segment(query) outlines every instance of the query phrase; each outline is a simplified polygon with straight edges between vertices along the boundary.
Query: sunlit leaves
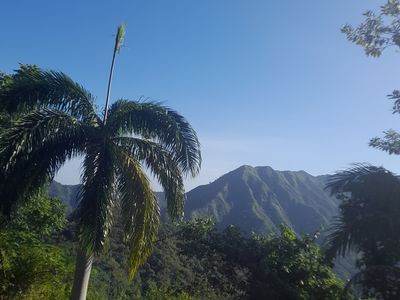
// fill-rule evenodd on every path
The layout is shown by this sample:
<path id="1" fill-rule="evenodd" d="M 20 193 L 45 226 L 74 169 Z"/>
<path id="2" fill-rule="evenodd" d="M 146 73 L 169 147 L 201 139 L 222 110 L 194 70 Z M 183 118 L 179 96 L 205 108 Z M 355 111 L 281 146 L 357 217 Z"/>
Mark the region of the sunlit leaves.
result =
<path id="1" fill-rule="evenodd" d="M 164 190 L 164 194 L 167 201 L 167 208 L 170 216 L 174 221 L 183 217 L 184 196 L 185 198 L 183 181 L 180 168 L 176 161 L 171 156 L 169 152 L 157 143 L 151 141 L 130 137 L 122 137 L 114 140 L 125 152 L 135 158 L 150 170 L 153 175 L 158 179 Z"/>
<path id="2" fill-rule="evenodd" d="M 149 102 L 142 102 L 123 100 L 119 100 L 111 106 L 109 123 L 111 134 L 123 136 L 128 135 L 132 133 L 153 141 L 159 144 L 170 154 L 173 159 L 177 161 L 182 173 L 194 176 L 198 174 L 201 164 L 201 160 L 200 145 L 197 136 L 195 132 L 186 119 L 174 111 L 157 103 Z"/>
<path id="3" fill-rule="evenodd" d="M 97 117 L 93 105 L 94 97 L 80 85 L 75 82 L 69 77 L 63 73 L 54 71 L 44 71 L 36 66 L 28 65 L 21 65 L 19 70 L 9 78 L 5 84 L 0 88 L 0 108 L 10 113 L 20 113 L 42 108 L 54 109 L 62 111 L 78 119 L 82 119 L 86 122 L 95 122 Z"/>
<path id="4" fill-rule="evenodd" d="M 130 252 L 128 260 L 128 264 L 130 269 L 130 276 L 133 277 L 138 267 L 151 253 L 153 245 L 156 239 L 159 223 L 159 209 L 157 200 L 151 188 L 148 180 L 137 161 L 123 151 L 117 151 L 116 158 L 119 172 L 118 195 L 120 199 L 122 221 L 124 226 L 126 239 L 130 247 Z"/>

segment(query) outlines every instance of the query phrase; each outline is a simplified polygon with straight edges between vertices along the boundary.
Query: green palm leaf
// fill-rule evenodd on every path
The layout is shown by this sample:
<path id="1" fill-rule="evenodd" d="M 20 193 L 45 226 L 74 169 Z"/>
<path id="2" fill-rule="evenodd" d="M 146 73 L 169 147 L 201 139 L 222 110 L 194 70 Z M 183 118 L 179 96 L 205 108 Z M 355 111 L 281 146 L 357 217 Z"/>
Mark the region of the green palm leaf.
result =
<path id="1" fill-rule="evenodd" d="M 184 200 L 185 195 L 184 190 L 183 179 L 181 175 L 181 171 L 178 164 L 168 152 L 158 144 L 151 141 L 129 137 L 115 138 L 115 142 L 122 147 L 124 151 L 148 168 L 157 179 L 164 189 L 165 197 L 167 201 L 167 207 L 169 214 L 173 219 L 177 219 L 181 218 L 183 214 Z"/>
<path id="2" fill-rule="evenodd" d="M 82 245 L 88 253 L 99 253 L 103 248 L 112 225 L 113 217 L 113 210 L 115 206 L 115 201 L 114 188 L 116 176 L 114 151 L 112 145 L 102 140 L 100 135 L 98 140 L 91 143 L 87 150 L 83 165 L 82 186 L 78 198 L 78 205 L 77 213 Z"/>
<path id="3" fill-rule="evenodd" d="M 195 132 L 188 122 L 180 115 L 174 111 L 157 103 L 149 102 L 140 102 L 124 100 L 119 100 L 112 105 L 110 111 L 109 127 L 111 132 L 115 135 L 128 135 L 132 133 L 151 139 L 160 144 L 173 155 L 175 159 L 184 173 L 190 173 L 193 177 L 198 173 L 201 165 L 200 143 Z"/>
<path id="4" fill-rule="evenodd" d="M 7 215 L 13 204 L 24 198 L 27 194 L 36 190 L 53 178 L 55 174 L 65 161 L 75 156 L 84 151 L 89 131 L 80 121 L 59 111 L 47 110 L 42 111 L 34 111 L 22 117 L 15 122 L 13 127 L 5 131 L 0 137 L 0 168 L 3 179 L 0 185 L 0 196 L 1 208 Z"/>
<path id="5" fill-rule="evenodd" d="M 1 137 L 0 144 L 1 165 L 6 171 L 18 161 L 29 159 L 29 155 L 44 147 L 46 143 L 59 141 L 60 142 L 68 142 L 72 143 L 72 149 L 82 148 L 81 139 L 75 140 L 78 135 L 85 135 L 85 128 L 82 122 L 75 118 L 62 112 L 48 109 L 39 111 L 34 111 L 25 115 L 14 122 L 12 128 L 4 132 Z"/>
<path id="6" fill-rule="evenodd" d="M 339 207 L 340 211 L 340 216 L 336 218 L 328 236 L 327 240 L 331 254 L 345 255 L 351 249 L 359 250 L 360 246 L 371 241 L 389 242 L 383 237 L 387 234 L 396 232 L 396 228 L 400 228 L 400 224 L 398 220 L 398 216 L 400 212 L 399 198 L 400 192 L 400 179 L 392 173 L 381 167 L 377 167 L 365 164 L 357 164 L 351 168 L 333 175 L 327 185 L 333 195 L 342 200 L 342 202 Z"/>
<path id="7" fill-rule="evenodd" d="M 139 163 L 134 158 L 122 151 L 117 151 L 118 170 L 120 175 L 118 182 L 118 191 L 121 207 L 121 213 L 127 241 L 130 248 L 130 253 L 128 261 L 130 272 L 130 276 L 132 279 L 140 264 L 151 254 L 152 247 L 157 237 L 159 222 L 159 209 L 156 197 L 150 187 L 149 181 L 143 172 Z"/>
<path id="8" fill-rule="evenodd" d="M 76 83 L 69 77 L 63 73 L 52 71 L 44 71 L 34 66 L 30 66 L 22 65 L 15 75 L 0 90 L 0 108 L 11 113 L 26 111 L 43 107 L 50 108 L 63 111 L 79 119 L 87 121 L 98 119 L 93 106 L 93 96 L 80 85 Z"/>
<path id="9" fill-rule="evenodd" d="M 344 192 L 355 192 L 356 190 L 365 189 L 365 187 L 363 184 L 366 180 L 369 181 L 375 180 L 384 177 L 384 179 L 391 178 L 395 178 L 392 173 L 381 167 L 378 167 L 366 164 L 354 164 L 353 167 L 347 170 L 339 172 L 332 176 L 330 178 L 326 187 L 326 188 L 330 190 L 332 195 Z M 369 188 L 372 190 L 372 187 Z"/>

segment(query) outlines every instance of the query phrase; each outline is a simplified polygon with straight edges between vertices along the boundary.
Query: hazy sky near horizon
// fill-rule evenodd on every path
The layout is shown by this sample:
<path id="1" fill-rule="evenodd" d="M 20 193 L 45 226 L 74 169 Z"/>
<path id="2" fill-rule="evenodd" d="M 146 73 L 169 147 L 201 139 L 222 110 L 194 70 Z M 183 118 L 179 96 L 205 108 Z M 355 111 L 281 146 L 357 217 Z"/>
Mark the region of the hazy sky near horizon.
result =
<path id="1" fill-rule="evenodd" d="M 200 184 L 205 184 L 242 165 L 263 166 L 268 165 L 279 170 L 304 170 L 314 175 L 330 173 L 348 166 L 354 162 L 367 162 L 385 167 L 400 174 L 400 157 L 392 156 L 369 147 L 369 139 L 390 128 L 400 130 L 400 116 L 391 114 L 391 103 L 385 96 L 395 89 L 400 89 L 400 53 L 390 49 L 377 59 L 365 56 L 361 48 L 347 41 L 339 29 L 346 23 L 357 25 L 362 19 L 362 13 L 368 9 L 377 10 L 385 1 L 360 0 L 356 1 L 338 0 L 332 1 L 202 0 L 58 1 L 3 1 L 0 14 L 2 32 L 0 70 L 9 73 L 18 67 L 18 63 L 36 64 L 43 68 L 63 71 L 96 95 L 99 109 L 103 108 L 109 68 L 116 28 L 123 21 L 126 25 L 125 43 L 117 59 L 111 100 L 122 98 L 138 99 L 142 97 L 162 102 L 183 114 L 197 131 L 202 145 L 203 164 L 200 176 L 185 183 L 188 190 Z M 79 182 L 79 160 L 66 165 L 55 179 L 70 184 Z"/>

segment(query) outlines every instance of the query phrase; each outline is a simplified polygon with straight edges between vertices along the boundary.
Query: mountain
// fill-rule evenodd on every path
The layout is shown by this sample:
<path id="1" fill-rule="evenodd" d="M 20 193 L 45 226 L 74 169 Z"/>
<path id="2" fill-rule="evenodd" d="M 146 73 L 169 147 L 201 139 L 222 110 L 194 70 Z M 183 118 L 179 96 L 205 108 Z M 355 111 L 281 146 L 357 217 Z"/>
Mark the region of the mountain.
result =
<path id="1" fill-rule="evenodd" d="M 313 233 L 322 226 L 328 227 L 333 216 L 337 215 L 339 202 L 324 189 L 330 175 L 313 176 L 303 171 L 277 171 L 269 167 L 260 167 L 242 166 L 222 176 L 210 184 L 200 186 L 187 193 L 187 199 L 185 207 L 185 217 L 191 219 L 202 216 L 210 216 L 214 218 L 219 229 L 223 229 L 232 224 L 236 225 L 246 232 L 267 233 L 279 230 L 280 224 L 286 223 L 298 233 Z M 76 198 L 80 185 L 63 185 L 54 181 L 50 186 L 48 194 L 52 197 L 58 197 L 67 205 L 70 213 L 76 206 Z M 355 273 L 354 263 L 355 255 L 349 258 L 341 259 L 335 262 L 336 266 L 336 272 L 343 278 L 349 278 L 349 274 Z M 166 206 L 163 193 L 156 193 L 162 212 Z"/>
<path id="2" fill-rule="evenodd" d="M 322 227 L 328 228 L 334 216 L 338 214 L 339 201 L 324 188 L 331 175 L 312 176 L 304 171 L 278 171 L 268 167 L 253 167 L 244 165 L 222 176 L 210 184 L 200 186 L 187 193 L 187 199 L 185 207 L 185 218 L 194 219 L 201 216 L 210 216 L 214 218 L 219 229 L 224 229 L 231 224 L 238 226 L 245 232 L 266 233 L 278 231 L 281 224 L 287 224 L 299 234 L 304 233 L 312 234 Z M 342 278 L 348 279 L 356 272 L 355 263 L 356 256 L 353 252 L 347 258 L 339 258 L 335 260 L 335 272 Z M 323 242 L 323 237 L 317 240 Z"/>
<path id="3" fill-rule="evenodd" d="M 319 229 L 321 225 L 327 226 L 332 218 L 337 212 L 338 200 L 330 196 L 328 192 L 324 190 L 325 184 L 329 176 L 313 176 L 303 171 L 277 171 L 269 167 L 260 167 L 242 166 L 222 176 L 210 184 L 200 186 L 187 193 L 187 199 L 185 207 L 185 216 L 190 219 L 202 216 L 210 216 L 214 218 L 218 227 L 222 229 L 231 224 L 239 226 L 246 232 L 266 233 L 279 230 L 279 224 L 286 223 L 298 233 L 311 233 Z M 67 206 L 69 211 L 76 207 L 76 201 L 79 185 L 63 185 L 55 181 L 50 185 L 49 192 L 50 197 L 59 197 Z M 162 193 L 157 193 L 161 209 L 165 208 L 165 201 Z"/>
<path id="4" fill-rule="evenodd" d="M 67 207 L 67 213 L 71 212 L 76 208 L 77 204 L 77 200 L 79 189 L 81 185 L 80 184 L 74 185 L 65 185 L 60 183 L 56 181 L 52 181 L 50 185 L 48 191 L 48 196 L 60 199 Z M 160 209 L 163 210 L 166 206 L 166 202 L 164 197 L 164 193 L 160 192 L 155 192 L 156 196 L 159 201 Z"/>
<path id="5" fill-rule="evenodd" d="M 319 229 L 321 225 L 328 226 L 333 216 L 337 214 L 338 201 L 324 189 L 328 176 L 313 176 L 303 171 L 277 171 L 269 167 L 260 167 L 242 166 L 226 174 L 209 184 L 200 186 L 187 193 L 187 200 L 185 208 L 185 217 L 194 218 L 201 216 L 212 216 L 216 221 L 218 227 L 222 229 L 231 224 L 239 226 L 246 232 L 266 233 L 279 230 L 279 224 L 286 223 L 298 233 L 311 233 Z"/>
<path id="6" fill-rule="evenodd" d="M 80 185 L 64 185 L 55 181 L 54 181 L 49 185 L 48 195 L 51 197 L 59 198 L 67 207 L 67 213 L 72 212 L 72 210 L 76 207 L 77 203 L 76 201 Z"/>

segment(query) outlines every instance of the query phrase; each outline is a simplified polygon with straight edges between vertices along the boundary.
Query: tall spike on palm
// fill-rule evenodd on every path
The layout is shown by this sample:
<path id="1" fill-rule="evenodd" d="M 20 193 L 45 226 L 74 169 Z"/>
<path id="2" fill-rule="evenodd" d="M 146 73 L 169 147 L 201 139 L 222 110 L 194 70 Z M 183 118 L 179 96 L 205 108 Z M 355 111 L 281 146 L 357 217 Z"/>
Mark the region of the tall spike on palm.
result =
<path id="1" fill-rule="evenodd" d="M 118 27 L 115 43 L 110 71 L 108 84 L 106 100 L 103 123 L 106 123 L 108 115 L 109 103 L 111 93 L 111 89 L 113 73 L 114 69 L 116 54 L 119 53 L 122 46 L 125 34 L 125 26 L 126 25 L 122 24 Z"/>
<path id="2" fill-rule="evenodd" d="M 0 134 L 0 213 L 7 215 L 30 194 L 51 180 L 62 165 L 69 159 L 79 156 L 84 157 L 81 187 L 76 214 L 78 219 L 79 242 L 72 299 L 85 299 L 93 257 L 103 250 L 116 212 L 121 214 L 123 226 L 130 251 L 129 260 L 130 276 L 133 277 L 137 268 L 149 255 L 156 236 L 159 222 L 159 208 L 154 194 L 141 167 L 146 167 L 164 188 L 168 211 L 173 219 L 182 217 L 184 198 L 183 175 L 195 176 L 199 171 L 201 163 L 200 145 L 195 132 L 188 122 L 177 112 L 158 103 L 127 100 L 118 100 L 109 109 L 106 103 L 104 119 L 99 117 L 94 107 L 92 95 L 66 75 L 60 72 L 46 71 L 34 66 L 22 66 L 5 85 L 0 85 L 0 108 L 14 116 L 15 121 Z M 117 35 L 113 58 L 122 45 L 124 30 L 121 26 Z"/>

